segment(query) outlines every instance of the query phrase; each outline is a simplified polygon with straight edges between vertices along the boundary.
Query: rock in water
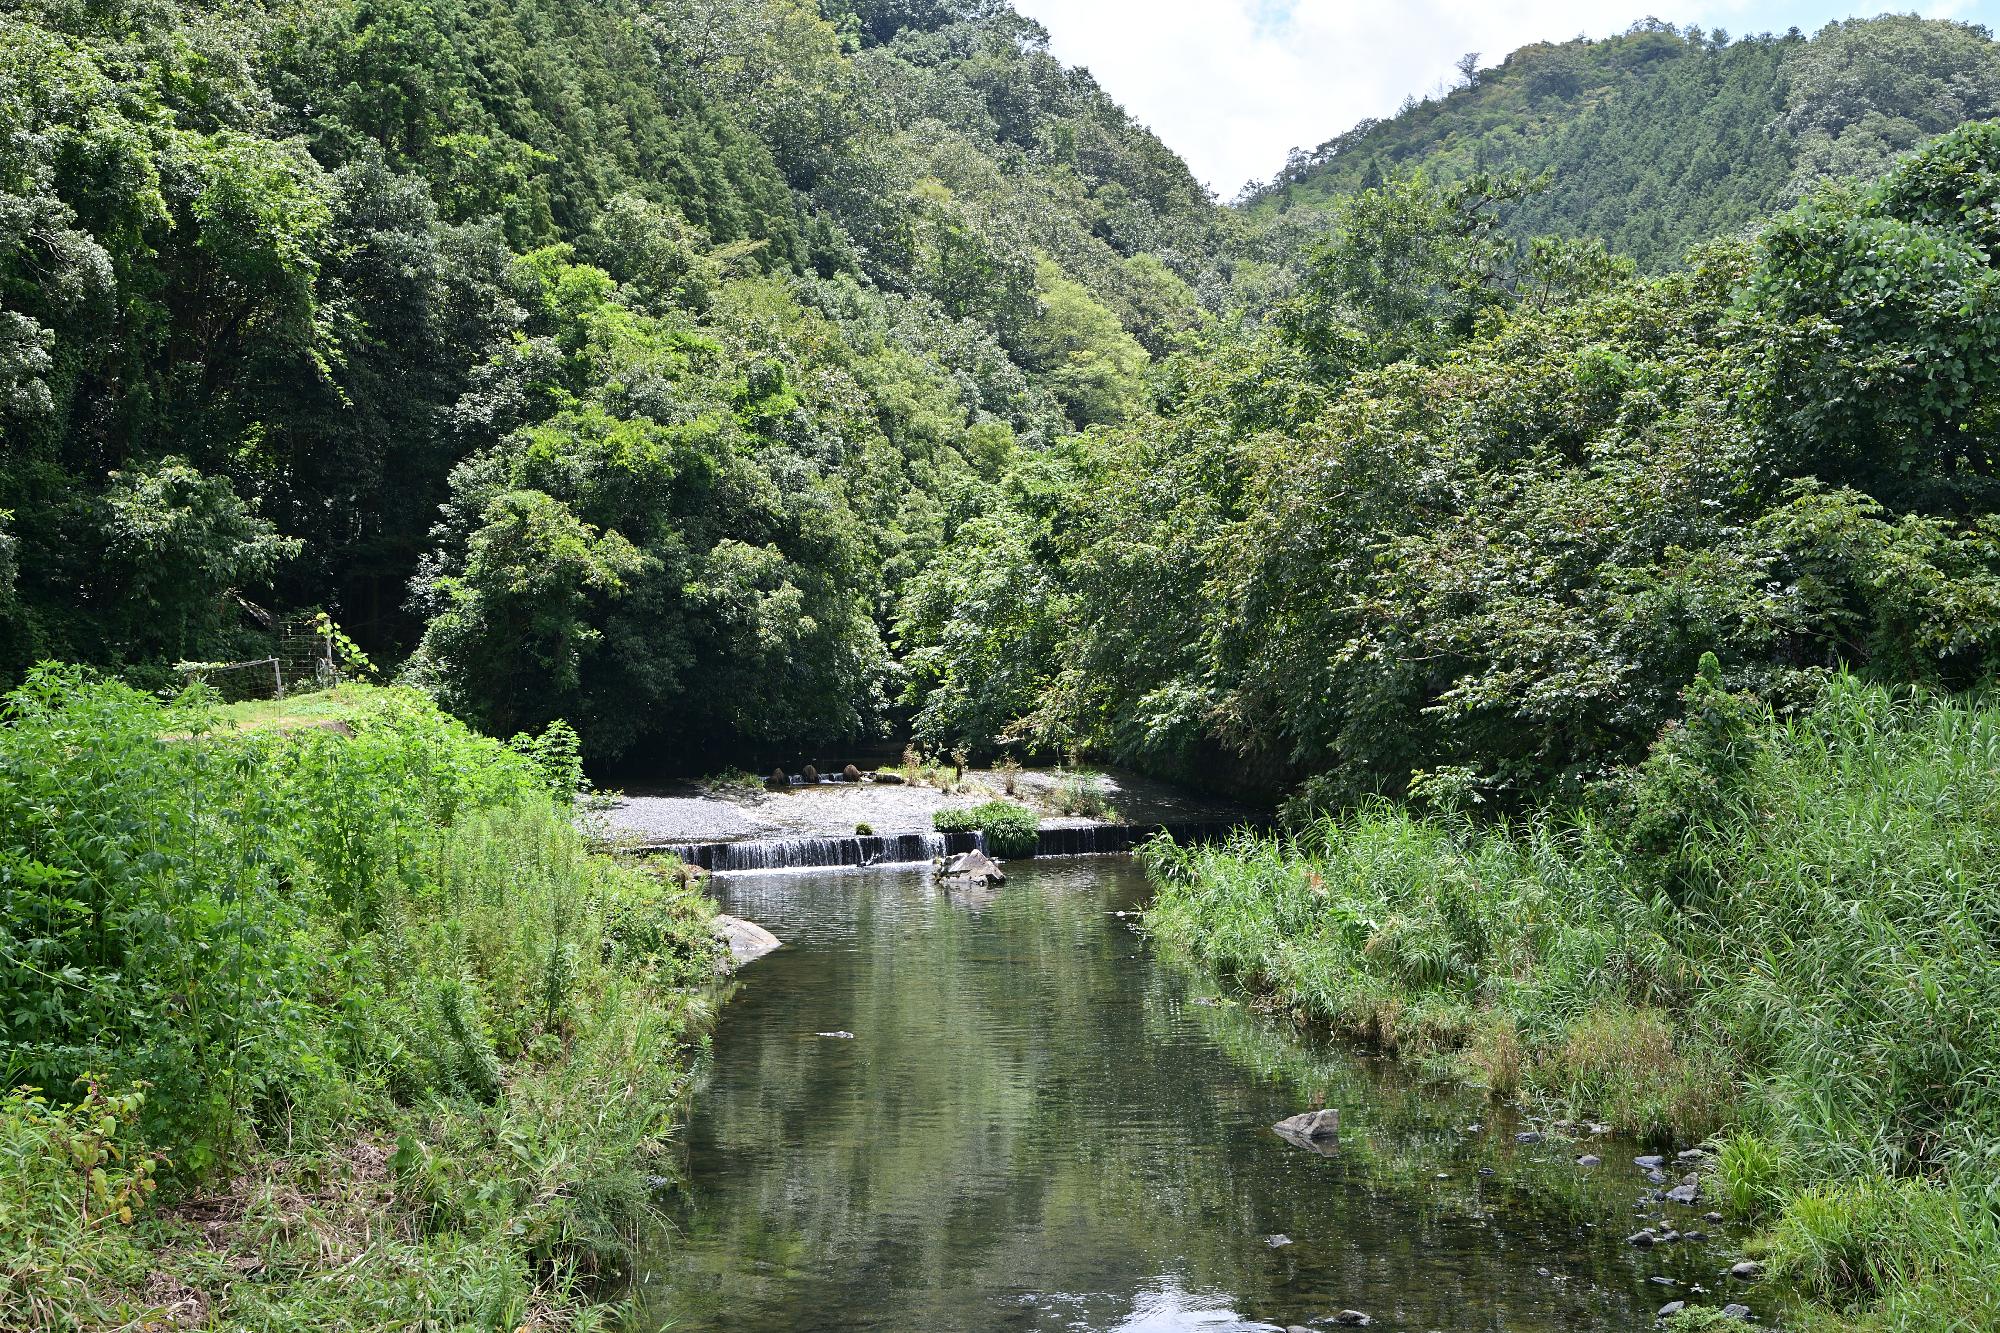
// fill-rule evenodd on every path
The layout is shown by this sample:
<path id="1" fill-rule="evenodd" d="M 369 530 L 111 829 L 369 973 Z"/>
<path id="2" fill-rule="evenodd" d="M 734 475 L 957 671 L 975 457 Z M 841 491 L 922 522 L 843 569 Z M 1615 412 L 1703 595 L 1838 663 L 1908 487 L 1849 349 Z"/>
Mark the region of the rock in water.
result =
<path id="1" fill-rule="evenodd" d="M 1748 1322 L 1751 1318 L 1751 1312 L 1748 1306 L 1732 1303 L 1724 1306 L 1721 1312 L 1722 1317 L 1728 1319 Z"/>
<path id="2" fill-rule="evenodd" d="M 1728 1273 L 1732 1278 L 1742 1281 L 1755 1281 L 1763 1276 L 1763 1265 L 1755 1261 L 1747 1260 L 1734 1264 Z"/>
<path id="3" fill-rule="evenodd" d="M 1676 1300 L 1665 1304 L 1658 1311 L 1657 1318 L 1661 1320 L 1667 1319 L 1679 1313 L 1686 1308 L 1686 1301 Z"/>
<path id="4" fill-rule="evenodd" d="M 1334 1155 L 1338 1150 L 1339 1112 L 1333 1108 L 1325 1108 L 1295 1115 L 1272 1126 L 1273 1132 L 1295 1146 L 1302 1147 L 1325 1156 Z"/>
<path id="5" fill-rule="evenodd" d="M 712 929 L 716 937 L 727 945 L 730 956 L 729 964 L 723 970 L 732 970 L 762 957 L 781 947 L 781 942 L 767 930 L 753 922 L 737 917 L 719 914 L 713 919 Z"/>
<path id="6" fill-rule="evenodd" d="M 1275 1249 L 1293 1245 L 1293 1240 L 1287 1235 L 1279 1233 L 1266 1236 L 1266 1244 L 1271 1248 Z"/>
<path id="7" fill-rule="evenodd" d="M 1330 1322 L 1336 1326 L 1353 1327 L 1364 1327 L 1373 1323 L 1372 1317 L 1362 1312 L 1350 1309 L 1341 1311 L 1332 1317 Z"/>
<path id="8" fill-rule="evenodd" d="M 1667 1191 L 1665 1197 L 1670 1202 L 1691 1206 L 1696 1202 L 1699 1192 L 1700 1180 L 1698 1175 L 1688 1174 L 1680 1184 Z"/>
<path id="9" fill-rule="evenodd" d="M 939 872 L 940 878 L 973 880 L 981 882 L 1004 883 L 1005 876 L 999 864 L 981 851 L 975 850 L 950 857 L 945 861 Z"/>

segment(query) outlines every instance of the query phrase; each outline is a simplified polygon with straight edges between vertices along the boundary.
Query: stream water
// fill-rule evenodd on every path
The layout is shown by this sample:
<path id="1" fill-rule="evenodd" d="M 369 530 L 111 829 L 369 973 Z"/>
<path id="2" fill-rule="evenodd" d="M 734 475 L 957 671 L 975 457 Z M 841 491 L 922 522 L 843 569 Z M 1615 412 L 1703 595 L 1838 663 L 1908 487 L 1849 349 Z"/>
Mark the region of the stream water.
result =
<path id="1" fill-rule="evenodd" d="M 1631 1158 L 1642 1148 L 1614 1141 L 1516 1143 L 1519 1124 L 1482 1098 L 1312 1038 L 1243 1006 L 1152 950 L 1121 916 L 1143 904 L 1144 877 L 1125 857 L 1014 863 L 1004 887 L 948 894 L 911 869 L 724 877 L 715 884 L 725 910 L 766 924 L 787 947 L 745 969 L 723 1013 L 685 1144 L 689 1201 L 641 1255 L 634 1328 L 771 1332 L 1277 1329 L 1359 1309 L 1387 1330 L 1645 1330 L 1660 1306 L 1716 1279 L 1732 1255 L 1724 1240 L 1637 1251 L 1623 1237 L 1663 1215 Z M 1339 1153 L 1324 1157 L 1285 1143 L 1269 1127 L 1318 1097 L 1344 1115 Z M 1700 1228 L 1699 1211 L 1671 1206 L 1671 1225 Z M 1586 1151 L 1604 1158 L 1598 1169 L 1574 1164 Z"/>

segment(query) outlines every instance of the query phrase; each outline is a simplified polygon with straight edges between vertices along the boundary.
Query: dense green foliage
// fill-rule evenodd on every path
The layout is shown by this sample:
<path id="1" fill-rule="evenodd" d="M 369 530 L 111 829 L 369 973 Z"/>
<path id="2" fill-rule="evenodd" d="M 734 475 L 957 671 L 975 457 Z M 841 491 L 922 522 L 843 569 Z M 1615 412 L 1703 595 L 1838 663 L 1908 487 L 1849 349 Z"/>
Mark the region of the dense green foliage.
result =
<path id="1" fill-rule="evenodd" d="M 1698 678 L 1686 725 L 1672 728 L 1630 783 L 1626 818 L 1537 820 L 1511 832 L 1457 818 L 1425 820 L 1386 803 L 1315 821 L 1285 840 L 1149 852 L 1161 889 L 1147 921 L 1158 938 L 1344 1029 L 1408 1054 L 1444 1057 L 1503 1096 L 1523 1087 L 1662 1143 L 1682 1145 L 1728 1130 L 1713 1189 L 1746 1218 L 1772 1223 L 1774 1268 L 1839 1315 L 1805 1324 L 1942 1330 L 1991 1326 L 2000 1316 L 2000 1224 L 1992 1191 L 2000 1110 L 1984 1071 L 2000 1058 L 2000 962 L 1992 929 L 2000 901 L 1993 818 L 2000 712 L 1987 702 L 1959 703 L 1871 688 L 1841 677 L 1810 710 L 1789 723 Z"/>
<path id="2" fill-rule="evenodd" d="M 984 835 L 986 848 L 994 857 L 1013 858 L 1034 856 L 1037 847 L 1040 819 L 1034 811 L 1011 802 L 996 799 L 975 807 L 940 809 L 932 815 L 933 828 L 940 833 L 980 832 Z"/>
<path id="3" fill-rule="evenodd" d="M 94 662 L 154 684 L 173 661 L 257 654 L 240 598 L 331 609 L 379 656 L 404 655 L 469 716 L 502 731 L 570 715 L 598 757 L 636 744 L 852 736 L 877 720 L 895 686 L 882 637 L 901 586 L 984 500 L 984 485 L 1015 449 L 1143 410 L 1148 359 L 1224 297 L 1223 218 L 1178 160 L 1081 75 L 1051 60 L 1041 30 L 1000 5 L 944 0 L 897 6 L 551 0 L 98 4 L 35 0 L 0 15 L 0 601 L 0 675 L 50 657 Z"/>
<path id="4" fill-rule="evenodd" d="M 1261 326 L 1205 337 L 1161 367 L 1161 416 L 1135 427 L 1101 430 L 1016 466 L 1003 487 L 1008 513 L 990 513 L 914 586 L 901 626 L 930 739 L 976 747 L 1021 737 L 1096 749 L 1130 761 L 1212 775 L 1222 754 L 1242 773 L 1308 777 L 1307 804 L 1424 787 L 1508 806 L 1583 793 L 1644 754 L 1706 651 L 1718 654 L 1727 680 L 1785 706 L 1813 696 L 1821 672 L 1843 663 L 1886 679 L 1962 687 L 1984 681 L 2000 648 L 2000 553 L 1991 512 L 2000 338 L 1991 203 L 2000 189 L 2000 125 L 1956 131 L 1867 191 L 1829 190 L 1772 223 L 1755 243 L 1698 250 L 1685 270 L 1646 281 L 1591 247 L 1551 241 L 1512 263 L 1481 220 L 1509 182 L 1391 186 L 1350 206 L 1297 294 Z"/>
<path id="5" fill-rule="evenodd" d="M 6 1085 L 43 1089 L 0 1102 L 0 1161 L 34 1157 L 56 1140 L 118 1165 L 105 1182 L 62 1165 L 2 1175 L 0 1321 L 14 1328 L 90 1323 L 163 1298 L 144 1271 L 171 1271 L 231 1326 L 375 1326 L 386 1312 L 427 1308 L 447 1326 L 514 1326 L 531 1304 L 572 1301 L 577 1274 L 618 1263 L 648 1200 L 644 1177 L 683 1091 L 685 1064 L 672 1056 L 698 1015 L 686 988 L 709 979 L 716 950 L 701 897 L 587 852 L 570 819 L 564 740 L 511 747 L 478 737 L 408 691 L 363 692 L 341 725 L 229 731 L 199 695 L 167 703 L 67 670 L 40 670 L 5 701 L 0 768 L 0 1061 Z M 329 1257 L 308 1234 L 280 1246 L 262 1280 L 244 1281 L 225 1251 L 179 1249 L 187 1220 L 173 1216 L 130 1229 L 150 1186 L 128 1174 L 157 1159 L 144 1176 L 249 1195 L 270 1180 L 275 1215 L 235 1217 L 229 1243 L 257 1249 L 259 1227 L 300 1225 L 300 1207 L 324 1208 L 344 1248 L 385 1224 L 396 1240 Z M 334 1178 L 389 1170 L 358 1197 Z M 66 1109 L 84 1079 L 99 1090 Z"/>
<path id="6" fill-rule="evenodd" d="M 1419 167 L 1438 179 L 1457 180 L 1484 171 L 1550 172 L 1552 188 L 1510 215 L 1509 230 L 1518 240 L 1544 234 L 1595 238 L 1653 271 L 1677 263 L 1688 245 L 1744 229 L 1800 197 L 1824 176 L 1869 179 L 1886 170 L 1895 156 L 1961 124 L 2000 114 L 2000 49 L 1981 28 L 1956 23 L 1886 15 L 1831 24 L 1809 39 L 1796 32 L 1743 38 L 1645 21 L 1619 37 L 1524 46 L 1491 68 L 1473 69 L 1462 85 L 1420 102 L 1413 99 L 1393 119 L 1365 122 L 1310 151 L 1298 151 L 1274 180 L 1246 196 L 1253 211 L 1280 221 L 1280 234 L 1314 227 L 1318 213 L 1333 201 Z"/>
<path id="7" fill-rule="evenodd" d="M 908 721 L 926 752 L 1084 754 L 1293 796 L 1291 840 L 1161 857 L 1160 934 L 1388 1047 L 1463 1058 L 1499 1091 L 1521 1083 L 1665 1137 L 1732 1127 L 1724 1183 L 1809 1291 L 1897 1327 L 1992 1322 L 1995 1158 L 1991 708 L 1910 692 L 1988 688 L 2000 655 L 2000 121 L 2000 50 L 1977 28 L 1896 17 L 1744 41 L 1647 23 L 1614 40 L 1528 47 L 1447 94 L 1331 140 L 1233 213 L 1002 0 L 156 0 L 22 0 L 0 14 L 0 676 L 15 683 L 0 732 L 0 1062 L 18 1091 L 0 1101 L 0 1322 L 57 1325 L 139 1303 L 148 1254 L 218 1324 L 373 1327 L 419 1309 L 441 1326 L 577 1319 L 576 1278 L 621 1256 L 683 1069 L 670 1058 L 713 950 L 700 900 L 585 853 L 567 809 L 585 759 L 839 741 Z M 261 607 L 331 610 L 425 693 L 372 692 L 343 727 L 226 731 L 203 698 L 151 696 L 180 660 L 268 655 Z M 221 1233 L 144 1215 L 154 1181 L 230 1192 Z M 937 819 L 1030 855 L 1035 816 L 1000 801 Z"/>
<path id="8" fill-rule="evenodd" d="M 37 0 L 0 17 L 0 414 L 0 673 L 61 656 L 159 685 L 175 661 L 267 654 L 249 603 L 332 608 L 369 649 L 497 735 L 571 718 L 591 759 L 841 740 L 912 721 L 932 749 L 1078 745 L 1164 768 L 1227 767 L 1264 785 L 1324 774 L 1327 800 L 1453 771 L 1509 798 L 1637 756 L 1705 647 L 1741 682 L 1786 699 L 1796 669 L 1848 660 L 1952 684 L 1982 671 L 1985 438 L 1992 433 L 1988 140 L 1962 134 L 1878 192 L 1819 194 L 1754 245 L 1708 249 L 1677 274 L 1640 283 L 1621 251 L 1657 268 L 1691 240 L 1744 225 L 1825 172 L 1869 173 L 1926 136 L 1993 109 L 1993 44 L 1964 26 L 1889 19 L 1742 43 L 1648 26 L 1608 42 L 1529 48 L 1449 97 L 1341 139 L 1283 189 L 1334 203 L 1309 224 L 1215 209 L 1180 162 L 1002 3 L 801 4 L 802 0 L 170 3 L 136 8 Z M 1576 213 L 1584 198 L 1623 209 L 1621 226 Z M 1883 581 L 1884 560 L 1926 574 Z"/>

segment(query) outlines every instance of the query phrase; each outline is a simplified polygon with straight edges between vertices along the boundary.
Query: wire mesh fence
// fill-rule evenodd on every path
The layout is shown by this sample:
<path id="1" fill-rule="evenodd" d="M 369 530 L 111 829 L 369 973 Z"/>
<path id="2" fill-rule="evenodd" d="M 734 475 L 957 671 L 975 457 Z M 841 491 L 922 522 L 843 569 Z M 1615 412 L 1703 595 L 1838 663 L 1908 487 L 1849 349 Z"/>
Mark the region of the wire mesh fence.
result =
<path id="1" fill-rule="evenodd" d="M 177 668 L 190 682 L 198 680 L 209 684 L 226 702 L 285 698 L 289 694 L 328 688 L 340 682 L 329 625 L 314 612 L 275 620 L 270 629 L 271 656 L 231 662 L 182 662 Z"/>

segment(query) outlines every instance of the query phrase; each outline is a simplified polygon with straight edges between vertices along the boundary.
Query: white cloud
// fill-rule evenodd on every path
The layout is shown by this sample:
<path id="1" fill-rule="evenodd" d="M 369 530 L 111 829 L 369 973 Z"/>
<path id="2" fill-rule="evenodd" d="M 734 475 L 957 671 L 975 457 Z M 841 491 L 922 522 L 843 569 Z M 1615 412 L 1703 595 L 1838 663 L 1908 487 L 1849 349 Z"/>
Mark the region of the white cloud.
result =
<path id="1" fill-rule="evenodd" d="M 1068 63 L 1088 66 L 1108 92 L 1188 159 L 1199 177 L 1227 198 L 1245 181 L 1275 174 L 1290 147 L 1313 147 L 1366 117 L 1391 115 L 1406 96 L 1430 93 L 1452 78 L 1454 62 L 1467 51 L 1479 51 L 1489 66 L 1525 43 L 1620 31 L 1656 8 L 1672 8 L 1676 21 L 1743 32 L 1815 27 L 1828 19 L 1889 8 L 1974 19 L 1996 1 L 1938 0 L 1924 4 L 1759 0 L 1621 0 L 1632 8 L 1590 0 L 1013 0 L 1017 9 L 1041 21 L 1051 32 L 1053 53 Z"/>

